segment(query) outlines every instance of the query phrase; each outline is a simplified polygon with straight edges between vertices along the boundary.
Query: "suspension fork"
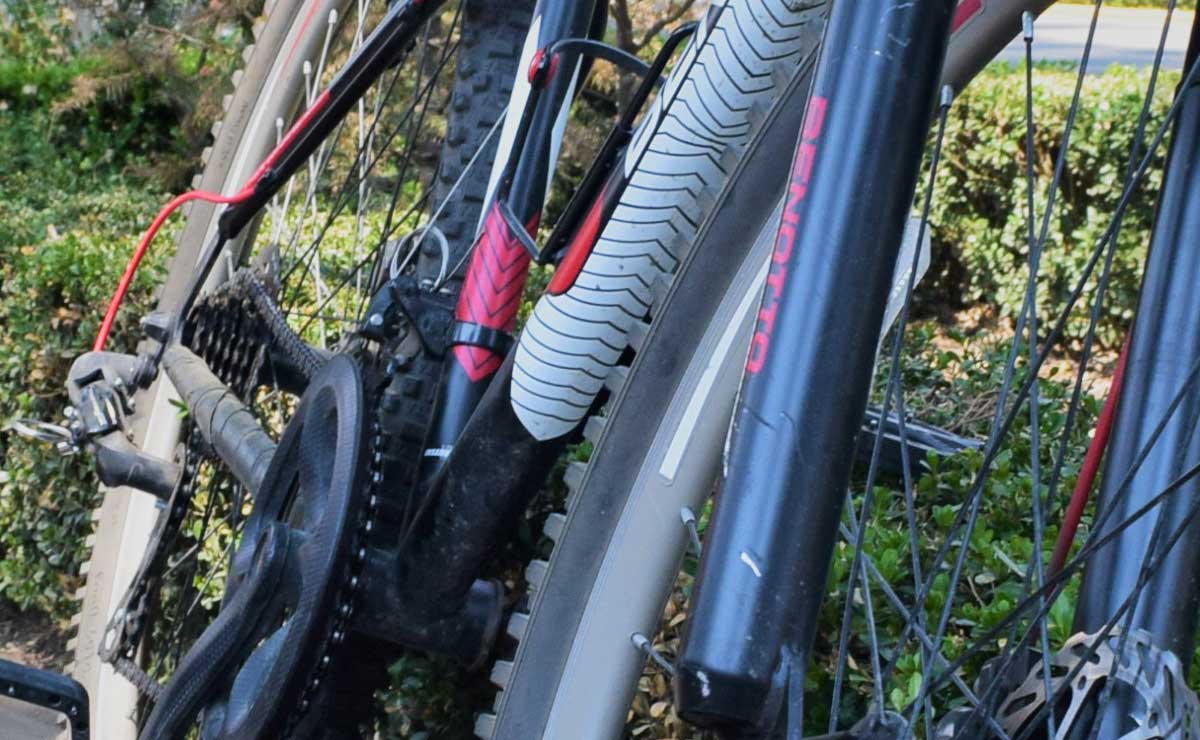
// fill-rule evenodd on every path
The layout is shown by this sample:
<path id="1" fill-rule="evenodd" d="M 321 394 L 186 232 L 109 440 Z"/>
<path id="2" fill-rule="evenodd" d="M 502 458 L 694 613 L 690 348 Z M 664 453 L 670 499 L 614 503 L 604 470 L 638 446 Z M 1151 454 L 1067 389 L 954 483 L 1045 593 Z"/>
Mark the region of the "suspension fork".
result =
<path id="1" fill-rule="evenodd" d="M 1124 522 L 1200 458 L 1200 439 L 1195 426 L 1200 414 L 1200 382 L 1188 382 L 1200 355 L 1200 293 L 1195 290 L 1195 276 L 1200 269 L 1200 116 L 1200 83 L 1177 91 L 1184 97 L 1176 120 L 1132 335 L 1121 397 L 1097 503 L 1097 516 L 1106 518 L 1097 538 Z M 1147 550 L 1154 547 L 1152 557 L 1160 557 L 1172 534 L 1184 527 L 1184 533 L 1147 580 L 1134 605 L 1129 628 L 1147 631 L 1159 647 L 1170 650 L 1180 658 L 1186 674 L 1195 645 L 1200 589 L 1196 574 L 1200 561 L 1200 525 L 1188 522 L 1200 488 L 1194 480 L 1091 556 L 1087 562 L 1075 617 L 1075 630 L 1088 633 L 1100 632 L 1137 588 Z M 1200 54 L 1200 20 L 1195 19 L 1185 69 L 1190 69 Z M 1156 429 L 1178 397 L 1178 405 L 1145 459 L 1129 477 L 1143 449 L 1155 439 Z M 1159 537 L 1153 536 L 1161 514 L 1163 518 Z M 1124 629 L 1125 618 L 1116 621 L 1118 629 Z"/>
<path id="2" fill-rule="evenodd" d="M 834 3 L 795 159 L 787 198 L 735 416 L 727 468 L 706 544 L 675 688 L 680 711 L 688 720 L 707 726 L 770 727 L 785 672 L 801 677 L 815 629 L 849 480 L 856 439 L 867 404 L 873 365 L 890 284 L 912 202 L 955 7 L 953 0 L 860 0 Z"/>
<path id="3" fill-rule="evenodd" d="M 422 461 L 421 479 L 427 481 L 441 470 L 509 350 L 532 259 L 529 233 L 536 234 L 566 122 L 566 115 L 580 79 L 583 62 L 577 53 L 546 54 L 559 40 L 588 37 L 597 16 L 595 0 L 539 0 L 522 60 L 527 68 L 519 70 L 482 222 L 458 299 L 452 337 L 452 356 L 444 366 L 443 377 Z M 536 94 L 536 102 L 521 109 L 528 96 Z"/>

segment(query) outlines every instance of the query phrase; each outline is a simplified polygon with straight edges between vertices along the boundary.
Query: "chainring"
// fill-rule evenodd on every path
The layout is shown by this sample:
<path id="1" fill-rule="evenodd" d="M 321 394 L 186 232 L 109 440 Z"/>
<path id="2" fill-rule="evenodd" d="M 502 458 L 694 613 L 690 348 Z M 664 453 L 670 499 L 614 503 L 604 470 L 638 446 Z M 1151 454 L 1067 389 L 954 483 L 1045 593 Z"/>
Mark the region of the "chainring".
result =
<path id="1" fill-rule="evenodd" d="M 340 634 L 339 625 L 351 615 L 355 604 L 347 586 L 357 582 L 362 564 L 362 531 L 369 518 L 368 428 L 361 371 L 355 361 L 344 355 L 331 358 L 312 380 L 284 433 L 232 561 L 224 603 L 228 604 L 253 569 L 254 542 L 275 522 L 289 529 L 290 543 L 281 582 L 265 602 L 256 606 L 258 626 L 225 689 L 205 710 L 201 736 L 207 739 L 289 737 L 298 735 L 303 716 L 294 710 L 305 707 L 320 688 Z"/>
<path id="2" fill-rule="evenodd" d="M 360 587 L 362 561 L 379 507 L 382 455 L 389 436 L 380 429 L 377 408 L 365 409 L 393 373 L 377 370 L 371 357 L 340 356 L 321 364 L 284 433 L 270 474 L 242 531 L 242 547 L 255 542 L 265 525 L 297 517 L 296 526 L 319 532 L 304 547 L 304 572 L 286 605 L 283 593 L 264 608 L 282 608 L 289 613 L 282 663 L 274 668 L 249 652 L 239 674 L 236 693 L 244 693 L 246 684 L 270 683 L 274 688 L 245 701 L 216 700 L 204 713 L 205 737 L 358 737 L 342 714 L 354 705 L 365 705 L 386 679 L 386 651 L 359 642 L 343 645 Z M 184 341 L 243 402 L 252 403 L 265 373 L 271 373 L 272 359 L 300 341 L 295 335 L 283 337 L 272 299 L 255 273 L 243 270 L 196 306 L 188 320 Z M 164 695 L 164 686 L 144 670 L 137 657 L 147 647 L 149 613 L 158 610 L 163 572 L 169 572 L 188 508 L 197 491 L 216 484 L 224 466 L 200 435 L 186 429 L 180 454 L 188 464 L 180 486 L 163 510 L 138 572 L 108 630 L 106 661 L 137 686 L 141 695 L 154 704 Z M 234 553 L 222 603 L 228 604 L 248 563 Z M 228 694 L 235 686 L 231 683 L 212 689 Z M 346 660 L 332 660 L 334 652 L 346 653 Z M 230 713 L 246 713 L 251 720 L 239 720 Z M 226 715 L 235 731 L 223 731 Z M 356 719 L 370 719 L 368 706 Z M 310 416 L 322 423 L 307 425 L 303 420 Z M 302 474 L 316 483 L 298 484 Z M 331 426 L 332 418 L 346 420 Z"/>

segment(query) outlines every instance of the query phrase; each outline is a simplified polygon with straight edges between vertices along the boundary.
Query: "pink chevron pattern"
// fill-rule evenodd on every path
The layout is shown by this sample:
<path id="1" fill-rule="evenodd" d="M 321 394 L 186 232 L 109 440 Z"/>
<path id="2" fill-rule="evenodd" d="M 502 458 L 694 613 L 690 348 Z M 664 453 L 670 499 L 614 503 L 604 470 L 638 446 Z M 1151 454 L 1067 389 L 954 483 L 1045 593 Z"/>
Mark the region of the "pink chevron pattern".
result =
<path id="1" fill-rule="evenodd" d="M 514 331 L 521 298 L 531 264 L 531 256 L 509 229 L 497 206 L 493 206 L 485 222 L 484 230 L 476 245 L 455 313 L 457 319 L 508 332 Z M 485 348 L 465 345 L 454 346 L 455 357 L 473 383 L 479 382 L 497 371 L 503 360 L 501 356 Z M 540 217 L 535 216 L 532 223 L 534 229 Z"/>

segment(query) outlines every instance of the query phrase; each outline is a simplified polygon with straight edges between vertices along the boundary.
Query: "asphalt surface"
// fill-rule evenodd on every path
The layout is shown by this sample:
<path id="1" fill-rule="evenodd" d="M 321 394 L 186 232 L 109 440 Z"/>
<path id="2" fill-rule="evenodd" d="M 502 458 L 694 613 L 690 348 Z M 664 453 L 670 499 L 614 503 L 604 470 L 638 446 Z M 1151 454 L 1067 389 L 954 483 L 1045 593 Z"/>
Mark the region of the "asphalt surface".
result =
<path id="1" fill-rule="evenodd" d="M 59 714 L 17 702 L 0 695 L 0 740 L 56 740 L 62 733 L 58 720 Z"/>
<path id="2" fill-rule="evenodd" d="M 1104 7 L 1101 13 L 1088 70 L 1099 74 L 1114 63 L 1147 67 L 1152 65 L 1159 45 L 1166 16 L 1163 10 Z M 1036 22 L 1033 52 L 1035 60 L 1080 62 L 1094 10 L 1093 5 L 1069 5 L 1057 4 L 1046 11 Z M 1193 21 L 1193 12 L 1177 10 L 1173 17 L 1164 54 L 1164 69 L 1182 69 Z M 1018 38 L 1000 55 L 1000 59 L 1016 63 L 1023 63 L 1025 56 L 1024 41 Z"/>

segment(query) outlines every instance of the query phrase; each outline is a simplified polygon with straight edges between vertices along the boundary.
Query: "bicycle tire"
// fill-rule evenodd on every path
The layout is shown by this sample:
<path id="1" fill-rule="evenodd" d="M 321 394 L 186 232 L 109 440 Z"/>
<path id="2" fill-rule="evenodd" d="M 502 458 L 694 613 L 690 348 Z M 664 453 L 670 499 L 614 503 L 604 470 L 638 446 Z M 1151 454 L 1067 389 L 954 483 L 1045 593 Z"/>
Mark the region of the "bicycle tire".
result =
<path id="1" fill-rule="evenodd" d="M 651 322 L 637 324 L 630 335 L 630 347 L 636 354 L 631 368 L 616 367 L 607 384 L 612 394 L 605 417 L 593 417 L 583 433 L 595 446 L 590 462 L 568 465 L 568 511 L 550 516 L 544 534 L 555 543 L 549 561 L 535 561 L 528 569 L 530 614 L 516 614 L 508 631 L 519 643 L 513 659 L 496 662 L 491 679 L 501 689 L 492 711 L 478 717 L 476 734 L 485 738 L 608 738 L 619 736 L 644 658 L 630 640 L 631 624 L 656 624 L 671 586 L 687 536 L 678 518 L 679 508 L 663 504 L 671 494 L 638 486 L 640 478 L 659 448 L 658 437 L 672 433 L 680 419 L 671 409 L 709 369 L 703 349 L 721 345 L 722 351 L 743 356 L 750 334 L 728 335 L 736 312 L 745 311 L 770 243 L 746 249 L 746 234 L 766 233 L 787 176 L 820 33 L 820 2 L 804 6 L 813 13 L 788 77 L 779 79 L 769 102 L 740 146 L 723 188 L 716 191 L 710 209 L 703 211 L 673 279 L 657 282 Z M 589 596 L 610 571 L 605 560 L 623 553 L 642 559 L 639 582 L 622 604 L 590 605 Z M 632 498 L 654 499 L 656 548 L 621 547 L 619 541 L 637 524 L 626 519 Z M 743 17 L 729 15 L 726 39 L 748 39 Z M 676 488 L 694 490 L 697 479 L 715 480 L 717 469 L 688 471 L 692 483 Z M 732 412 L 732 403 L 707 412 L 713 430 Z M 716 56 L 754 53 L 735 42 L 717 49 Z M 606 623 L 604 639 L 586 637 L 588 624 Z M 724 429 L 709 454 L 694 457 L 717 462 Z M 585 642 L 598 648 L 586 658 L 572 654 Z M 723 383 L 736 385 L 741 371 L 724 374 Z M 781 11 L 780 4 L 758 3 L 756 9 Z M 709 69 L 701 79 L 716 86 Z M 745 12 L 752 3 L 728 5 Z"/>
<path id="2" fill-rule="evenodd" d="M 694 239 L 673 278 L 661 285 L 650 313 L 654 319 L 633 331 L 634 363 L 607 379 L 613 394 L 606 407 L 607 417 L 590 421 L 584 435 L 594 445 L 588 463 L 573 463 L 566 477 L 569 493 L 566 510 L 550 517 L 543 534 L 554 543 L 549 558 L 529 565 L 530 608 L 510 634 L 520 637 L 514 658 L 496 664 L 491 678 L 501 690 L 492 714 L 482 716 L 476 733 L 483 738 L 580 738 L 594 740 L 621 736 L 639 675 L 648 658 L 632 637 L 655 634 L 688 544 L 688 532 L 680 518 L 685 506 L 698 515 L 719 476 L 728 430 L 752 328 L 751 323 L 779 220 L 778 208 L 800 121 L 777 118 L 757 138 Z M 979 67 L 959 57 L 954 71 L 970 79 Z M 792 105 L 802 112 L 807 85 L 792 88 Z"/>

